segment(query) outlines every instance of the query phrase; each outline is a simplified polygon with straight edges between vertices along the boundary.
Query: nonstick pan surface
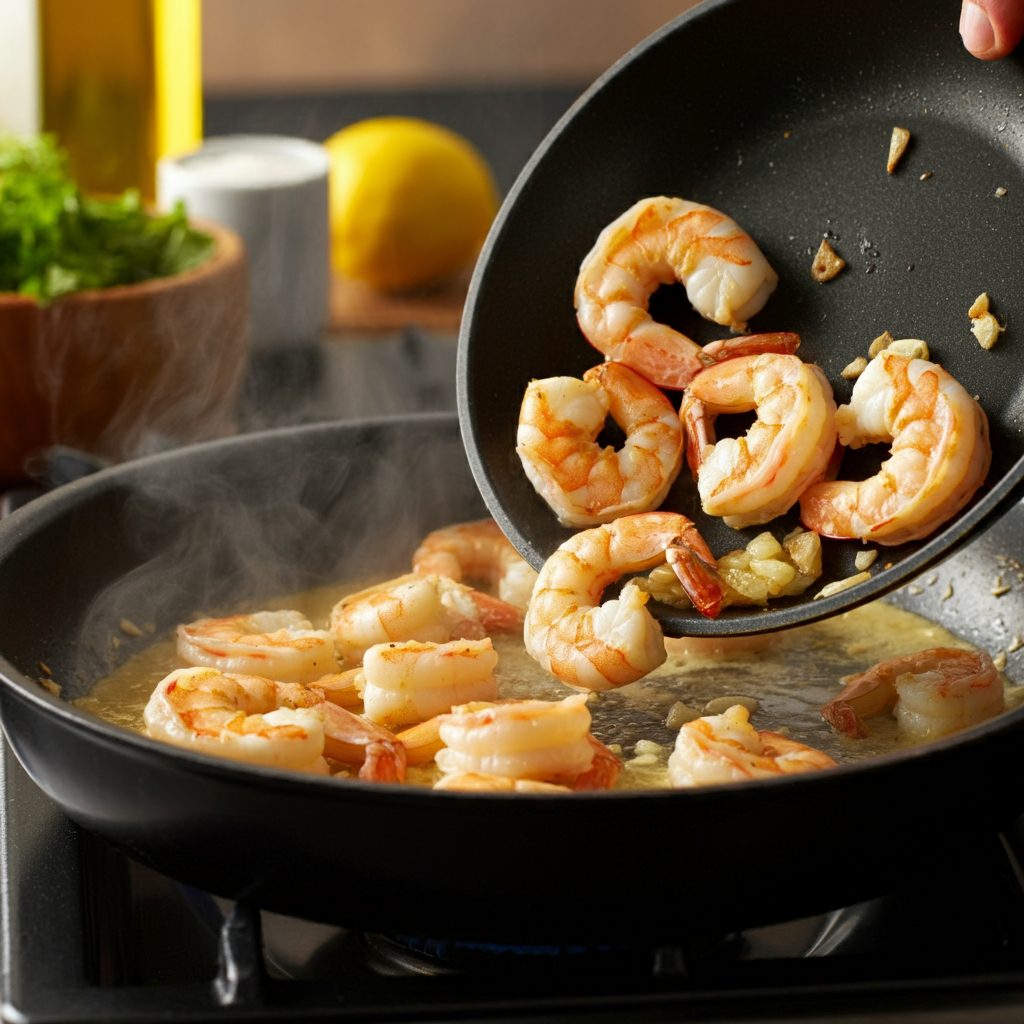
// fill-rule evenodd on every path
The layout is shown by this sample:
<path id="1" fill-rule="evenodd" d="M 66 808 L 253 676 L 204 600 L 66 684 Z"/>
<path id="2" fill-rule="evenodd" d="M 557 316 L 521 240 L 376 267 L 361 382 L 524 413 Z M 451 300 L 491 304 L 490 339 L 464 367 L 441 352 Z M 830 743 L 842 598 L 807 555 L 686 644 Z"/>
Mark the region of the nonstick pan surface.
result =
<path id="1" fill-rule="evenodd" d="M 1024 810 L 1024 786 L 1017 786 L 1024 708 L 962 735 L 887 757 L 804 776 L 688 791 L 627 791 L 559 796 L 465 794 L 306 777 L 219 760 L 163 745 L 91 716 L 69 703 L 112 667 L 198 613 L 263 602 L 302 587 L 404 571 L 419 538 L 431 528 L 483 514 L 453 415 L 295 428 L 199 446 L 117 467 L 59 489 L 0 522 L 0 710 L 9 743 L 33 779 L 72 818 L 158 870 L 207 891 L 285 913 L 381 931 L 502 942 L 666 940 L 780 920 L 850 904 L 898 885 L 906 864 L 949 870 L 971 835 L 988 835 Z M 1023 561 L 1020 506 L 977 542 L 940 568 L 934 584 L 896 598 L 994 653 L 1007 647 L 1024 614 L 1024 590 L 1010 557 Z M 132 638 L 118 628 L 122 618 L 156 625 L 155 634 Z M 42 662 L 62 688 L 59 698 L 38 685 Z M 1023 649 L 1009 654 L 1008 675 L 1019 679 Z M 1000 598 L 991 594 L 997 573 L 1013 588 Z"/>
<path id="2" fill-rule="evenodd" d="M 833 613 L 841 607 L 875 597 L 916 575 L 1013 501 L 1024 472 L 1024 373 L 1024 72 L 1019 55 L 988 64 L 967 54 L 957 32 L 959 4 L 950 0 L 862 0 L 856 3 L 822 3 L 817 0 L 708 0 L 655 34 L 620 61 L 580 99 L 544 141 L 507 198 L 478 263 L 463 322 L 459 354 L 459 410 L 474 475 L 489 509 L 523 555 L 537 567 L 570 534 L 533 490 L 515 452 L 518 410 L 529 380 L 558 375 L 578 376 L 604 358 L 586 342 L 575 321 L 573 291 L 580 262 L 604 226 L 640 198 L 662 194 L 698 201 L 726 211 L 753 237 L 781 278 L 777 290 L 750 323 L 754 332 L 791 331 L 801 335 L 800 357 L 821 365 L 841 405 L 853 387 L 840 371 L 883 333 L 927 340 L 932 356 L 978 397 L 989 418 L 994 456 L 988 480 L 972 504 L 927 540 L 881 550 L 869 581 L 828 599 L 811 600 L 822 585 L 854 575 L 859 542 L 825 542 L 824 574 L 804 597 L 772 602 L 769 611 L 729 608 L 716 620 L 652 605 L 668 634 L 756 633 Z M 765 527 L 780 537 L 797 524 L 797 508 L 766 526 L 736 532 L 702 511 L 686 467 L 662 507 L 689 515 L 717 555 L 739 548 Z M 703 344 L 729 333 L 691 311 L 680 286 L 655 292 L 651 312 Z M 982 291 L 1007 331 L 989 352 L 971 336 L 967 310 Z M 824 235 L 848 266 L 828 284 L 811 280 L 810 265 Z M 877 471 L 882 445 L 846 453 L 841 477 L 859 480 Z M 911 145 L 894 174 L 885 171 L 890 135 L 896 125 L 912 132 Z"/>

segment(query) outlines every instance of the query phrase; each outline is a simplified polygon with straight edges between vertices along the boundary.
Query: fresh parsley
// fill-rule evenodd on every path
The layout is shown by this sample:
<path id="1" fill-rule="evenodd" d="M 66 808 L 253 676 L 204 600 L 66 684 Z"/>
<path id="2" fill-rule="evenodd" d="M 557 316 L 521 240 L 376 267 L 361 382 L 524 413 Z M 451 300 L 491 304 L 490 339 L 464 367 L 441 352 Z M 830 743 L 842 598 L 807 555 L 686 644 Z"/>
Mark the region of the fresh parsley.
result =
<path id="1" fill-rule="evenodd" d="M 156 216 L 145 212 L 137 190 L 129 189 L 120 198 L 104 199 L 84 195 L 71 176 L 67 157 L 51 136 L 0 135 L 0 292 L 16 292 L 34 297 L 44 304 L 71 292 L 133 283 L 173 275 L 199 265 L 213 253 L 213 238 L 189 227 L 186 212 L 180 201 L 171 213 Z"/>

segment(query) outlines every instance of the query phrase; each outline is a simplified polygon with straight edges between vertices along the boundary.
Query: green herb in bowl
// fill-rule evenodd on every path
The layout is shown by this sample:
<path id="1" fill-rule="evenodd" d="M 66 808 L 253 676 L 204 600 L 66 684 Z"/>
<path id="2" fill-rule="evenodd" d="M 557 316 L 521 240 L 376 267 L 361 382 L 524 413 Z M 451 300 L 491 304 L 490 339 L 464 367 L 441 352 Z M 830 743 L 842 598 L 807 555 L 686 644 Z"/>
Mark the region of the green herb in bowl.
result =
<path id="1" fill-rule="evenodd" d="M 71 177 L 67 157 L 50 136 L 0 135 L 0 292 L 15 292 L 37 298 L 43 304 L 71 292 L 129 284 L 174 275 L 202 264 L 213 252 L 213 238 L 189 227 L 184 206 L 179 203 L 171 213 L 153 216 L 143 208 L 137 190 L 128 190 L 121 197 L 109 199 L 85 196 Z"/>

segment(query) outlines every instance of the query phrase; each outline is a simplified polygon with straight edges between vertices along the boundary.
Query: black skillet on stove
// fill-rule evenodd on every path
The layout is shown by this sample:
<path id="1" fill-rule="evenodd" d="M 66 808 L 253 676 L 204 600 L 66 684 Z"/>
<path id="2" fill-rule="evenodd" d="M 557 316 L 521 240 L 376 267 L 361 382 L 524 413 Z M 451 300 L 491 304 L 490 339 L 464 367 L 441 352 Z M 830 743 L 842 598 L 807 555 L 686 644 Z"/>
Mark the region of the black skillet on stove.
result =
<path id="1" fill-rule="evenodd" d="M 575 321 L 573 291 L 579 265 L 603 226 L 644 196 L 669 195 L 705 203 L 729 214 L 753 237 L 781 278 L 777 289 L 749 326 L 754 332 L 791 331 L 801 335 L 800 357 L 820 365 L 842 404 L 853 386 L 839 372 L 883 333 L 927 340 L 932 356 L 977 396 L 989 416 L 994 456 L 987 482 L 969 507 L 928 539 L 882 550 L 868 582 L 827 599 L 812 600 L 821 586 L 854 575 L 859 542 L 826 542 L 823 577 L 805 596 L 772 603 L 771 610 L 729 608 L 715 621 L 651 604 L 668 634 L 756 633 L 819 617 L 885 593 L 944 556 L 980 523 L 1011 504 L 1024 473 L 1022 334 L 1024 327 L 1024 69 L 1019 56 L 983 64 L 965 52 L 957 32 L 958 0 L 863 0 L 857 3 L 822 3 L 817 0 L 708 0 L 642 43 L 598 81 L 549 135 L 515 185 L 489 238 L 473 282 L 460 338 L 459 409 L 471 464 L 484 500 L 518 550 L 537 567 L 569 534 L 528 482 L 515 451 L 518 408 L 530 379 L 581 374 L 604 358 L 586 342 Z M 686 468 L 661 507 L 690 516 L 716 554 L 741 547 L 764 526 L 737 532 L 702 512 Z M 680 285 L 655 292 L 651 312 L 703 344 L 729 334 L 691 311 Z M 1007 331 L 989 352 L 972 337 L 967 311 L 980 292 L 988 292 Z M 824 235 L 848 265 L 833 281 L 818 285 L 810 275 L 812 257 Z M 841 477 L 859 480 L 877 471 L 881 445 L 846 454 Z M 886 170 L 890 134 L 896 125 L 911 131 L 911 144 L 893 175 Z M 796 509 L 768 526 L 780 537 L 797 523 Z"/>
<path id="2" fill-rule="evenodd" d="M 385 932 L 482 941 L 657 941 L 786 919 L 852 903 L 900 885 L 906 871 L 963 870 L 961 843 L 999 828 L 1024 809 L 1024 787 L 1018 785 L 1024 707 L 966 733 L 895 755 L 801 776 L 685 791 L 618 791 L 561 797 L 466 794 L 307 777 L 215 759 L 158 743 L 96 718 L 70 704 L 113 666 L 202 612 L 250 602 L 264 607 L 276 596 L 315 584 L 404 572 L 418 539 L 432 528 L 483 514 L 453 414 L 280 430 L 191 448 L 117 467 L 60 488 L 0 522 L 0 711 L 8 741 L 34 781 L 73 819 L 166 874 L 219 895 L 248 900 L 271 910 Z M 1006 557 L 1024 562 L 1024 505 L 1019 505 L 975 543 L 941 567 L 942 580 L 896 599 L 993 652 L 1007 648 L 1024 615 L 1024 575 Z M 1023 649 L 1009 654 L 1009 677 L 1024 675 Z M 156 633 L 130 636 L 121 620 L 154 625 Z M 997 574 L 1013 589 L 998 598 L 991 593 Z M 61 685 L 59 697 L 40 686 L 40 677 Z M 941 600 L 951 579 L 955 596 Z"/>

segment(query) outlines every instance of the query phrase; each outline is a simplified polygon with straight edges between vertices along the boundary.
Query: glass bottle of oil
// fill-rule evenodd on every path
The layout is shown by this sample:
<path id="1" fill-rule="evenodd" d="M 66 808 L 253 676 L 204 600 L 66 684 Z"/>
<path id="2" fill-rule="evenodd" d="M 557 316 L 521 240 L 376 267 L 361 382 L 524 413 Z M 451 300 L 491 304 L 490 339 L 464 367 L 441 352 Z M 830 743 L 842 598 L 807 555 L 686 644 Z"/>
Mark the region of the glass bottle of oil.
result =
<path id="1" fill-rule="evenodd" d="M 70 155 L 75 176 L 86 192 L 118 193 L 129 187 L 137 187 L 146 201 L 155 199 L 155 169 L 158 158 L 187 151 L 199 143 L 202 133 L 200 31 L 200 0 L 38 0 L 42 130 L 54 133 Z"/>

